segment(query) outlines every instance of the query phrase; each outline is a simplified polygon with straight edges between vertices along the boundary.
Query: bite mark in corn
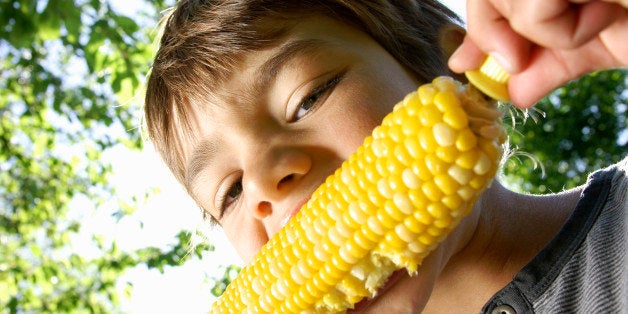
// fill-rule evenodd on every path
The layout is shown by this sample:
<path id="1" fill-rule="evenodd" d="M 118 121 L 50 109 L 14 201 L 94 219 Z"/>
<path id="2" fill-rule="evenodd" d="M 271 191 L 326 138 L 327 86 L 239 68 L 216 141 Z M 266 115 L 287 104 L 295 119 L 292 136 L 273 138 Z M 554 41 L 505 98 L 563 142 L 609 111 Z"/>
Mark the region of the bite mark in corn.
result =
<path id="1" fill-rule="evenodd" d="M 244 268 L 213 306 L 212 313 L 259 313 L 344 312 L 365 297 L 373 297 L 379 288 L 394 271 L 403 268 L 414 275 L 422 261 L 471 210 L 475 201 L 492 180 L 497 168 L 504 137 L 496 104 L 485 100 L 479 92 L 448 77 L 439 77 L 405 97 L 382 122 L 347 161 L 314 192 L 311 199 L 291 221 L 263 247 L 252 263 Z"/>

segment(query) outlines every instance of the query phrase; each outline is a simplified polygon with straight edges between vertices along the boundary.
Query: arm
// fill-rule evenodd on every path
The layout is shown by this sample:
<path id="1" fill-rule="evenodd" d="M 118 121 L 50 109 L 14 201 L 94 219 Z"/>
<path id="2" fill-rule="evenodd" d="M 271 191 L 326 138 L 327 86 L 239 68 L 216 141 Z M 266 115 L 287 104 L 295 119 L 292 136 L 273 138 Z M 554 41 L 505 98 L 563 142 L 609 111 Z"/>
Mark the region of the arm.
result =
<path id="1" fill-rule="evenodd" d="M 449 61 L 450 68 L 457 72 L 478 68 L 486 54 L 490 54 L 512 75 L 509 84 L 509 91 L 514 104 L 523 108 L 531 107 L 534 103 L 555 88 L 570 80 L 595 70 L 623 67 L 628 66 L 628 0 L 525 0 L 469 0 L 467 4 L 468 18 L 468 33 L 463 43 Z"/>

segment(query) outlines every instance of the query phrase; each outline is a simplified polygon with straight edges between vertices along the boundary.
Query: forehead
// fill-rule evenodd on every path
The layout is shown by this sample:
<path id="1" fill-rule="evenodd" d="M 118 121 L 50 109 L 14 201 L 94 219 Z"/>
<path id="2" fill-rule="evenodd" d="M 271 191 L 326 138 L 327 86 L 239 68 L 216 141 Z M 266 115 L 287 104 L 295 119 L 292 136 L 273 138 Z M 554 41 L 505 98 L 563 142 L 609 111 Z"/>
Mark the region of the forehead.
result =
<path id="1" fill-rule="evenodd" d="M 270 81 L 277 79 L 280 72 L 286 69 L 297 70 L 322 53 L 340 53 L 344 50 L 357 50 L 373 41 L 369 36 L 354 27 L 326 17 L 315 16 L 303 19 L 285 27 L 281 36 L 268 45 L 262 48 L 242 51 L 236 56 L 231 56 L 235 60 L 225 72 L 219 77 L 212 77 L 202 84 L 190 87 L 187 97 L 186 110 L 201 111 L 212 111 L 216 109 L 232 108 L 237 100 L 248 95 L 258 95 L 264 92 Z M 192 115 L 181 115 L 180 119 L 188 120 Z M 195 125 L 194 121 L 181 121 L 185 124 Z"/>
<path id="2" fill-rule="evenodd" d="M 220 96 L 230 93 L 234 87 L 252 77 L 261 84 L 275 78 L 278 74 L 280 69 L 287 67 L 298 67 L 301 63 L 293 62 L 299 57 L 310 57 L 314 54 L 334 48 L 342 48 L 349 49 L 362 45 L 371 38 L 366 34 L 349 25 L 327 17 L 315 16 L 307 18 L 283 28 L 282 36 L 276 39 L 269 45 L 261 49 L 244 51 L 239 56 L 237 61 L 225 79 L 217 83 L 215 96 Z"/>

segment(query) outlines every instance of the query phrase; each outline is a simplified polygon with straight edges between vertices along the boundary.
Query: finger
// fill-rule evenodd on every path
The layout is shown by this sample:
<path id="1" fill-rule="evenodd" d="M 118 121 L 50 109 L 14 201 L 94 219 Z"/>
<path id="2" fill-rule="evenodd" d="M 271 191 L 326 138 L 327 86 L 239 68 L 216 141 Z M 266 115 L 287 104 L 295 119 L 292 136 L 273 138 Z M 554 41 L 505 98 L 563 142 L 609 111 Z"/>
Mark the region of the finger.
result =
<path id="1" fill-rule="evenodd" d="M 628 8 L 628 0 L 603 0 L 609 2 L 613 2 L 619 4 L 625 8 Z"/>
<path id="2" fill-rule="evenodd" d="M 468 70 L 471 70 L 479 68 L 486 56 L 474 43 L 469 36 L 465 36 L 465 37 L 462 43 L 452 55 L 448 61 L 448 65 L 453 72 L 462 73 Z"/>
<path id="3" fill-rule="evenodd" d="M 508 85 L 512 103 L 517 107 L 522 108 L 528 108 L 533 106 L 541 99 L 546 96 L 552 91 L 568 81 L 577 77 L 580 73 L 573 72 L 572 69 L 568 69 L 563 62 L 559 62 L 554 52 L 543 49 L 537 49 L 531 55 L 531 66 L 524 71 L 510 77 Z M 579 72 L 585 72 L 584 70 Z"/>
<path id="4" fill-rule="evenodd" d="M 628 65 L 628 12 L 625 12 L 624 18 L 619 20 L 614 24 L 600 33 L 600 38 L 606 50 L 613 56 L 615 63 L 611 67 L 627 67 Z"/>
<path id="5" fill-rule="evenodd" d="M 527 63 L 528 56 L 531 43 L 513 30 L 505 17 L 509 12 L 501 12 L 509 9 L 505 6 L 501 4 L 499 9 L 491 3 L 479 0 L 470 0 L 467 7 L 469 35 L 475 44 L 484 52 L 491 55 L 507 72 L 516 73 L 522 70 Z"/>
<path id="6" fill-rule="evenodd" d="M 569 75 L 565 73 L 565 70 L 560 63 L 555 62 L 555 58 L 549 50 L 535 50 L 531 55 L 532 65 L 522 72 L 510 77 L 508 86 L 512 104 L 520 108 L 527 108 L 531 107 L 557 87 L 564 83 L 569 79 Z"/>
<path id="7" fill-rule="evenodd" d="M 575 44 L 568 47 L 569 48 L 575 48 L 589 41 L 617 20 L 624 15 L 621 5 L 599 1 L 594 1 L 582 5 L 578 13 L 578 20 L 576 23 L 573 42 Z"/>
<path id="8" fill-rule="evenodd" d="M 509 94 L 514 105 L 518 107 L 525 108 L 533 106 L 537 101 L 568 81 L 595 70 L 617 67 L 617 64 L 610 51 L 604 49 L 604 43 L 600 40 L 593 40 L 577 49 L 555 50 L 544 49 L 538 46 L 530 53 L 530 65 L 523 71 L 509 78 Z"/>
<path id="9" fill-rule="evenodd" d="M 579 4 L 561 0 L 531 0 L 527 1 L 513 1 L 512 10 L 520 13 L 510 16 L 510 26 L 518 33 L 537 44 L 549 48 L 570 49 L 579 47 L 589 41 L 623 14 L 621 7 L 615 4 L 602 1 L 595 1 Z"/>

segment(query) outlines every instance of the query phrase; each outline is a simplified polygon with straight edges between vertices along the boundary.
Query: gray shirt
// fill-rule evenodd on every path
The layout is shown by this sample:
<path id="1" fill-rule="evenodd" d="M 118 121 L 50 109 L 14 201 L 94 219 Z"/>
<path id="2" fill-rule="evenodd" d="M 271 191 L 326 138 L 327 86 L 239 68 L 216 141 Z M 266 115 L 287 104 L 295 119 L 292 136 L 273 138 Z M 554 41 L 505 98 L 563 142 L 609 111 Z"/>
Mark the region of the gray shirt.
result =
<path id="1" fill-rule="evenodd" d="M 481 313 L 628 313 L 628 286 L 626 253 L 628 228 L 626 222 L 628 214 L 628 156 L 619 163 L 591 174 L 573 213 L 559 232 L 549 244 L 517 274 L 511 282 L 491 298 Z"/>

